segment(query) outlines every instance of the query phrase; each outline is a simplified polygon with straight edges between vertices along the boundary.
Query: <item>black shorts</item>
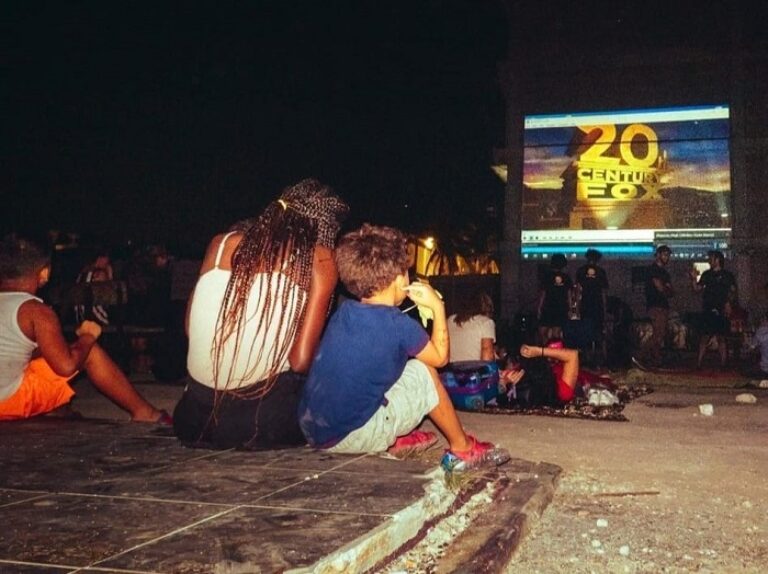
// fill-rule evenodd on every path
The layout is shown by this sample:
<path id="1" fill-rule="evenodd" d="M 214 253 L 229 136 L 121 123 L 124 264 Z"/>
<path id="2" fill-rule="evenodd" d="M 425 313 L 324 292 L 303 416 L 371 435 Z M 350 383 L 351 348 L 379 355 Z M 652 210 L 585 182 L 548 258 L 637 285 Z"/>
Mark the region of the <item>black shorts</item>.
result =
<path id="1" fill-rule="evenodd" d="M 305 445 L 306 441 L 298 424 L 297 412 L 306 377 L 289 371 L 280 374 L 267 395 L 258 399 L 238 397 L 230 393 L 216 391 L 195 381 L 190 381 L 174 411 L 174 430 L 178 438 L 189 446 L 218 449 L 238 448 L 261 449 Z M 214 414 L 214 398 L 220 401 Z M 247 392 L 249 388 L 242 388 L 240 392 Z"/>
<path id="2" fill-rule="evenodd" d="M 729 334 L 730 326 L 728 319 L 716 310 L 711 310 L 702 312 L 701 325 L 700 327 L 703 335 L 723 336 Z"/>

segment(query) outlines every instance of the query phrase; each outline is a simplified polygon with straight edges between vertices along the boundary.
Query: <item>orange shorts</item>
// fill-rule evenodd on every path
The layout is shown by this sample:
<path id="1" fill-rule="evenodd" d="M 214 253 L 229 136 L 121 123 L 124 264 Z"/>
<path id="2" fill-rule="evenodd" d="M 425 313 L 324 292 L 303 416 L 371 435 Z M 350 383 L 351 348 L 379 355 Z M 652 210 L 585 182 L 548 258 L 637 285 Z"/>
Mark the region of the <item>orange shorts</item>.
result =
<path id="1" fill-rule="evenodd" d="M 26 369 L 21 385 L 14 394 L 4 400 L 0 401 L 0 420 L 10 420 L 27 418 L 49 412 L 69 402 L 75 393 L 67 382 L 75 375 L 67 377 L 56 374 L 43 358 L 32 359 Z"/>

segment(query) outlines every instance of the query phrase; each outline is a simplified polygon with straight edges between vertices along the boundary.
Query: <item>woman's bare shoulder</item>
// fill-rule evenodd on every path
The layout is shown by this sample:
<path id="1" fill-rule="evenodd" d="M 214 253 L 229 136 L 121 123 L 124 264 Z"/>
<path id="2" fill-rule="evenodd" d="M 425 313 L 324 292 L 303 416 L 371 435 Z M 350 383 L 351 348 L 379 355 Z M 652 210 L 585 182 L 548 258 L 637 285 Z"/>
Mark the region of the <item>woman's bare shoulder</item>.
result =
<path id="1" fill-rule="evenodd" d="M 231 234 L 227 233 L 221 233 L 214 236 L 208 244 L 201 269 L 201 274 L 215 266 L 216 257 L 222 242 L 225 242 L 223 247 L 221 260 L 219 267 L 226 269 L 230 269 L 232 255 L 242 239 L 242 235 L 239 231 Z"/>

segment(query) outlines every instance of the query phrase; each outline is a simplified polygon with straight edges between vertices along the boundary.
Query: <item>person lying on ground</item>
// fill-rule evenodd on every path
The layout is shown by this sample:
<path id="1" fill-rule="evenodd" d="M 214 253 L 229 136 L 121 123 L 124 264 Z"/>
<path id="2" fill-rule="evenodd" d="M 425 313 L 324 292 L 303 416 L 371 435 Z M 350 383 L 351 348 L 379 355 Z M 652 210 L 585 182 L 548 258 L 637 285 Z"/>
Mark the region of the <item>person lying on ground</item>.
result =
<path id="1" fill-rule="evenodd" d="M 344 301 L 331 318 L 314 359 L 299 409 L 300 424 L 310 446 L 338 453 L 374 453 L 387 451 L 396 456 L 429 448 L 438 438 L 432 433 L 415 430 L 426 415 L 446 438 L 449 447 L 442 459 L 442 466 L 449 471 L 459 471 L 487 464 L 500 464 L 510 458 L 507 453 L 466 433 L 435 369 L 448 363 L 449 341 L 443 302 L 432 287 L 423 283 L 409 283 L 408 238 L 399 230 L 367 224 L 343 236 L 336 251 L 336 261 L 340 278 L 350 293 L 359 299 Z M 432 332 L 429 336 L 419 323 L 397 309 L 407 296 L 416 304 L 431 310 L 433 317 Z"/>
<path id="2" fill-rule="evenodd" d="M 66 341 L 58 318 L 52 309 L 34 295 L 48 280 L 50 272 L 50 261 L 41 249 L 28 240 L 8 236 L 0 246 L 0 367 L 0 420 L 23 419 L 47 413 L 69 404 L 75 392 L 67 382 L 83 369 L 95 387 L 116 405 L 129 413 L 133 421 L 171 424 L 169 415 L 146 401 L 134 388 L 125 375 L 97 342 L 102 328 L 93 321 L 83 321 L 76 330 L 77 339 L 71 345 Z"/>
<path id="3" fill-rule="evenodd" d="M 580 369 L 579 354 L 576 349 L 565 348 L 561 340 L 557 339 L 551 341 L 544 347 L 524 345 L 520 348 L 520 361 L 501 371 L 502 383 L 511 391 L 510 395 L 515 397 L 519 405 L 526 407 L 551 406 L 559 406 L 569 403 L 578 395 L 586 396 L 590 388 L 595 387 L 615 391 L 615 386 L 608 378 Z"/>

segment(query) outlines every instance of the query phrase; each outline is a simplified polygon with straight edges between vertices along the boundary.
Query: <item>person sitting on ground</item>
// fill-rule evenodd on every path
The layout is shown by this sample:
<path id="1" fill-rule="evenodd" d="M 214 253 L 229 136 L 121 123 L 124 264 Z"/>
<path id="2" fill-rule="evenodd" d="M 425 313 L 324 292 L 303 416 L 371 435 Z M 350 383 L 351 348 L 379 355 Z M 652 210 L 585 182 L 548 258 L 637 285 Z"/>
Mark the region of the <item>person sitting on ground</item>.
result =
<path id="1" fill-rule="evenodd" d="M 189 301 L 186 328 L 189 338 L 187 365 L 191 379 L 174 412 L 174 426 L 177 437 L 185 444 L 213 448 L 267 448 L 306 444 L 297 420 L 297 407 L 306 376 L 326 319 L 337 280 L 333 249 L 342 219 L 348 212 L 348 206 L 326 186 L 315 180 L 308 179 L 288 188 L 256 218 L 237 223 L 228 232 L 214 237 L 206 252 L 197 282 Z"/>
<path id="2" fill-rule="evenodd" d="M 80 284 L 113 281 L 113 269 L 110 260 L 109 254 L 105 251 L 99 250 L 94 258 L 87 264 L 83 268 L 76 279 L 76 283 Z M 109 324 L 109 317 L 107 309 L 101 304 L 87 305 L 82 303 L 75 305 L 75 317 L 78 324 L 86 319 L 92 319 L 104 326 Z"/>
<path id="3" fill-rule="evenodd" d="M 494 309 L 493 301 L 489 295 L 482 290 L 470 297 L 460 300 L 457 312 L 449 317 L 447 322 L 450 344 L 450 363 L 469 361 L 492 361 L 495 357 L 495 351 L 494 347 L 496 335 L 495 324 L 492 318 Z"/>
<path id="4" fill-rule="evenodd" d="M 41 249 L 29 241 L 12 236 L 3 240 L 0 246 L 0 374 L 0 420 L 22 419 L 48 413 L 68 404 L 75 393 L 68 383 L 80 370 L 85 370 L 93 385 L 110 400 L 129 413 L 133 421 L 170 424 L 170 416 L 150 404 L 136 391 L 122 372 L 97 342 L 102 328 L 94 321 L 83 321 L 76 330 L 77 340 L 70 345 L 65 340 L 59 320 L 54 311 L 34 295 L 47 282 L 50 272 L 50 261 Z"/>
<path id="5" fill-rule="evenodd" d="M 396 456 L 429 448 L 436 440 L 434 433 L 414 430 L 427 415 L 448 441 L 449 448 L 441 461 L 447 471 L 460 471 L 488 464 L 499 464 L 508 460 L 509 454 L 487 442 L 482 442 L 465 432 L 435 368 L 445 366 L 449 356 L 449 341 L 443 302 L 431 286 L 417 282 L 409 284 L 408 240 L 403 233 L 393 228 L 365 224 L 360 229 L 343 236 L 335 253 L 340 278 L 349 292 L 360 300 L 345 300 L 330 319 L 311 368 L 299 411 L 300 426 L 311 446 L 339 453 L 374 453 L 387 451 Z M 433 316 L 432 332 L 429 336 L 419 323 L 397 309 L 407 296 L 416 304 L 430 310 Z"/>

